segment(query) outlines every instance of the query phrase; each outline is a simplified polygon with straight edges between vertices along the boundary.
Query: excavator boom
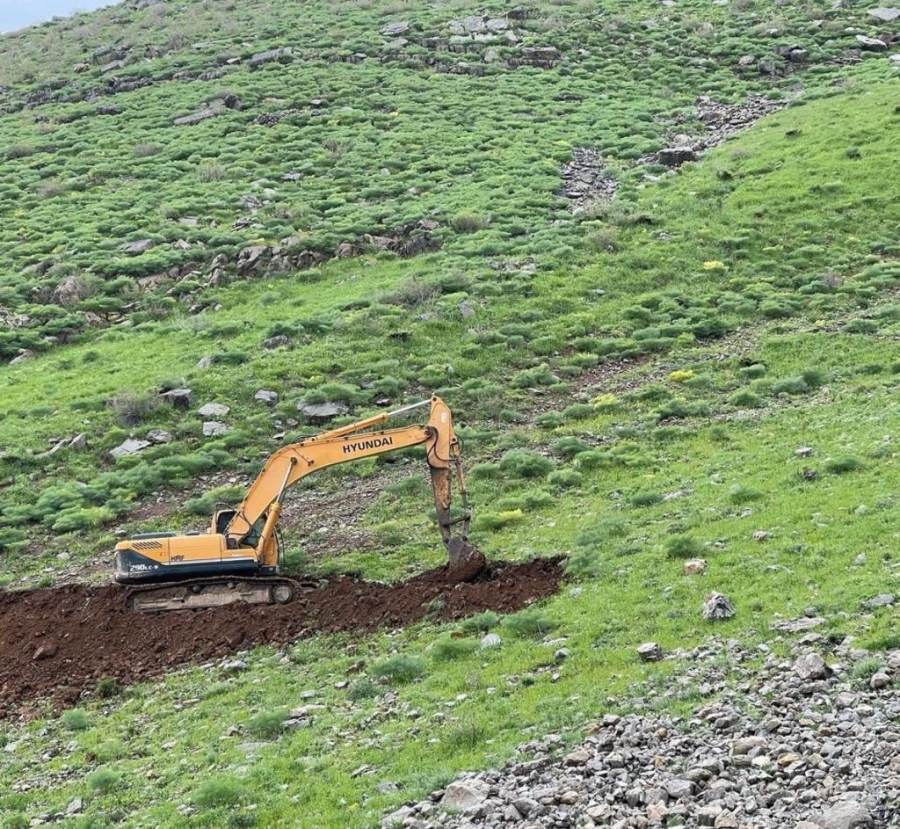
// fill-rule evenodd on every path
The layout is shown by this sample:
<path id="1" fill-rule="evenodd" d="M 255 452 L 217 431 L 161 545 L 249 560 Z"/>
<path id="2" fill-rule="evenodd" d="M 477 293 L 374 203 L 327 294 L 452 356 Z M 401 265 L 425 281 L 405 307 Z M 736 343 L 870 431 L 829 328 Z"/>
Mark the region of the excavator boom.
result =
<path id="1" fill-rule="evenodd" d="M 173 593 L 174 585 L 141 590 L 143 602 L 131 602 L 138 609 L 208 606 L 234 601 L 257 603 L 289 600 L 296 594 L 295 586 L 284 583 L 279 591 L 274 586 L 281 569 L 277 528 L 286 491 L 307 476 L 328 467 L 421 445 L 425 450 L 441 537 L 447 549 L 451 574 L 460 581 L 473 579 L 487 564 L 481 554 L 467 540 L 470 517 L 460 459 L 459 442 L 453 430 L 450 408 L 436 395 L 429 400 L 377 415 L 285 446 L 272 454 L 237 509 L 217 512 L 208 534 L 180 535 L 165 533 L 138 536 L 116 545 L 116 581 L 127 584 L 180 581 L 179 590 Z M 373 429 L 388 420 L 430 404 L 428 423 L 388 429 Z M 450 517 L 454 479 L 463 510 L 459 519 Z M 271 588 L 260 589 L 253 582 L 259 577 L 267 577 Z M 202 589 L 185 598 L 195 584 Z M 223 590 L 217 590 L 216 581 L 222 582 Z"/>

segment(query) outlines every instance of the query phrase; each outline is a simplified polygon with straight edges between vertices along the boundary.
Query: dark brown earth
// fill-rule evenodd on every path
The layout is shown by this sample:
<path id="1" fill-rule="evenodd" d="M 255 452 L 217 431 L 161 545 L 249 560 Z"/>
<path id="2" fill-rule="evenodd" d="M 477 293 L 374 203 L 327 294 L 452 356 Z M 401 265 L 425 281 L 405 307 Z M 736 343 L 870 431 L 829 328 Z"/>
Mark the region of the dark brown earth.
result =
<path id="1" fill-rule="evenodd" d="M 509 614 L 557 591 L 561 575 L 560 560 L 538 560 L 524 564 L 494 563 L 472 583 L 455 583 L 445 567 L 429 571 L 408 581 L 393 585 L 370 583 L 347 576 L 336 577 L 284 606 L 231 606 L 153 614 L 127 613 L 125 607 L 126 589 L 118 586 L 92 587 L 74 585 L 29 591 L 0 591 L 0 718 L 26 712 L 41 700 L 51 700 L 60 707 L 73 704 L 85 693 L 91 693 L 102 679 L 112 679 L 123 686 L 160 675 L 168 669 L 267 643 L 282 644 L 321 633 L 400 627 L 426 619 L 433 622 L 452 621 L 486 609 Z"/>

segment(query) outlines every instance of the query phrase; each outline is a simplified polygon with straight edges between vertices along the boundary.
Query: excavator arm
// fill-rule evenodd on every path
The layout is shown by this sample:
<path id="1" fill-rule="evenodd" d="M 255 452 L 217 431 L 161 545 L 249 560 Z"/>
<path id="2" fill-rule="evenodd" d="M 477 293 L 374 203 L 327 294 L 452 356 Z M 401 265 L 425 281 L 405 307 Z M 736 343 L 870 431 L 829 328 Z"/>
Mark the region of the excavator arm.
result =
<path id="1" fill-rule="evenodd" d="M 242 545 L 264 515 L 265 523 L 256 543 L 258 554 L 264 554 L 276 526 L 285 492 L 305 477 L 327 467 L 380 455 L 414 446 L 424 445 L 442 539 L 454 557 L 453 548 L 467 537 L 469 519 L 465 498 L 465 484 L 459 461 L 459 442 L 453 430 L 450 410 L 440 398 L 435 396 L 429 400 L 376 416 L 284 447 L 273 454 L 252 485 L 224 531 L 230 549 Z M 372 431 L 372 427 L 430 403 L 430 418 L 426 424 Z M 462 503 L 464 516 L 456 523 L 450 518 L 452 483 L 455 476 Z M 461 531 L 454 536 L 453 527 L 458 523 Z"/>

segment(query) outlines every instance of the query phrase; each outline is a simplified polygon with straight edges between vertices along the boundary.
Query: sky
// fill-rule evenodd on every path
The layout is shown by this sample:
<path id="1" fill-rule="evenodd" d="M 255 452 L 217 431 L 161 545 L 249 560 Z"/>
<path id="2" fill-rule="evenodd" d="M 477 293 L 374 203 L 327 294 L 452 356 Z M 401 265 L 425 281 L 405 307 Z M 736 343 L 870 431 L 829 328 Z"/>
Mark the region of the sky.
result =
<path id="1" fill-rule="evenodd" d="M 0 0 L 0 32 L 14 31 L 23 27 L 48 20 L 54 16 L 67 16 L 80 11 L 91 11 L 106 6 L 114 5 L 119 0 Z"/>

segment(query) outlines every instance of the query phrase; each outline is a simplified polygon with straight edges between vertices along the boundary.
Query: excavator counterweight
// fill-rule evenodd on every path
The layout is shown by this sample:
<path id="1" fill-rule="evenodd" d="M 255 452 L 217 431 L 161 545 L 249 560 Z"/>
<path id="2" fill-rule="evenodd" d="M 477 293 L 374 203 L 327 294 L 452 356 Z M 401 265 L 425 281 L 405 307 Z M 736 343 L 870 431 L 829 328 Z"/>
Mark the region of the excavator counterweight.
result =
<path id="1" fill-rule="evenodd" d="M 305 477 L 321 469 L 414 446 L 424 446 L 429 469 L 440 534 L 448 552 L 448 574 L 457 581 L 471 581 L 487 566 L 484 557 L 467 539 L 470 519 L 458 439 L 453 431 L 450 409 L 437 395 L 429 400 L 391 411 L 287 445 L 272 454 L 236 509 L 221 510 L 214 515 L 209 532 L 192 534 L 156 533 L 139 535 L 116 544 L 116 582 L 137 586 L 128 596 L 127 607 L 132 610 L 150 611 L 210 607 L 236 602 L 272 604 L 289 602 L 310 585 L 281 576 L 282 550 L 277 530 L 286 491 Z M 431 413 L 426 424 L 379 430 L 373 428 L 388 420 L 429 404 Z M 454 482 L 462 503 L 462 517 L 451 518 L 451 501 Z"/>

